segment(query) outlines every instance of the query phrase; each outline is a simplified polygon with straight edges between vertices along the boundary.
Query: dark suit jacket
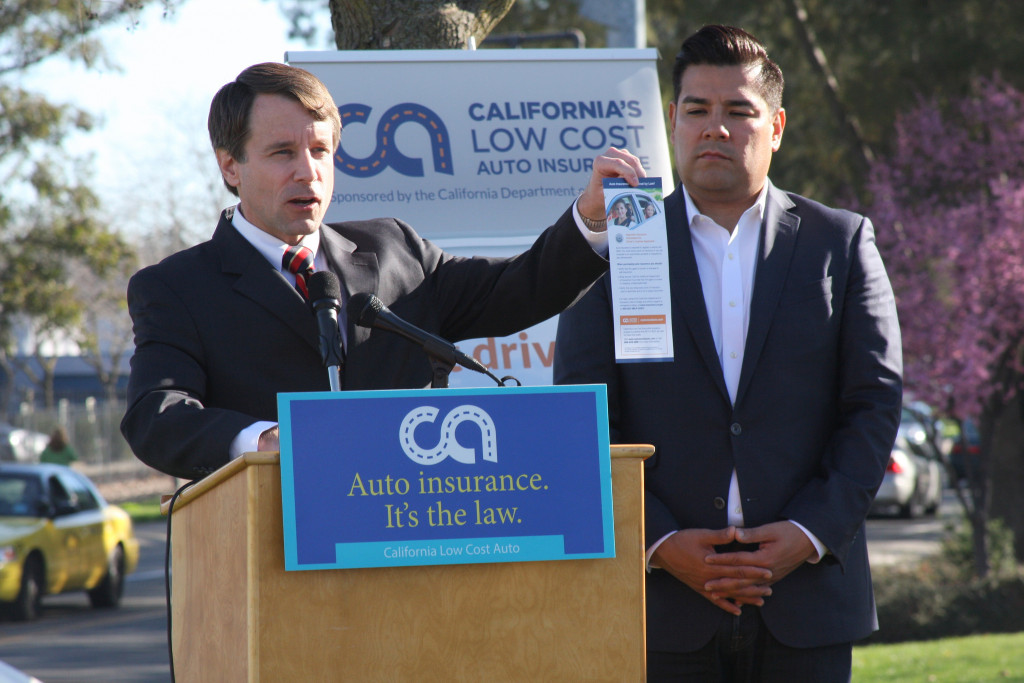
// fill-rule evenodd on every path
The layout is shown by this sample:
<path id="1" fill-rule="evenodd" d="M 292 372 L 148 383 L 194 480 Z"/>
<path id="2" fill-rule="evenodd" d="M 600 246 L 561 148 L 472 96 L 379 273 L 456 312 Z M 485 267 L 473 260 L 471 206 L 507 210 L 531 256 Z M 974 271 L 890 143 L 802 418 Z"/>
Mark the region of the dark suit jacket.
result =
<path id="1" fill-rule="evenodd" d="M 129 283 L 128 296 L 136 343 L 128 386 L 128 407 L 121 429 L 138 458 L 157 469 L 184 478 L 198 478 L 227 463 L 230 443 L 241 430 L 258 420 L 277 421 L 276 393 L 329 390 L 328 377 L 320 356 L 317 329 L 310 307 L 282 275 L 232 227 L 232 209 L 224 212 L 212 239 L 138 272 Z M 375 293 L 393 312 L 416 326 L 450 340 L 506 335 L 553 316 L 570 304 L 607 269 L 607 261 L 594 252 L 578 231 L 570 210 L 526 252 L 511 259 L 455 258 L 420 237 L 407 225 L 392 218 L 327 225 L 321 229 L 321 247 L 348 296 L 360 292 Z M 421 388 L 430 384 L 433 374 L 424 350 L 395 334 L 357 327 L 349 317 L 343 389 Z"/>
<path id="2" fill-rule="evenodd" d="M 872 223 L 862 216 L 830 208 L 770 187 L 756 268 L 747 338 L 735 406 L 731 404 L 711 334 L 681 189 L 666 198 L 674 344 L 674 362 L 615 364 L 608 277 L 560 317 L 554 369 L 556 383 L 607 383 L 613 442 L 654 444 L 657 453 L 646 463 L 646 537 L 648 546 L 673 530 L 692 528 L 719 529 L 728 526 L 726 509 L 731 473 L 736 468 L 747 527 L 783 520 L 797 520 L 825 544 L 830 552 L 818 565 L 805 564 L 775 585 L 761 612 L 774 637 L 789 646 L 806 647 L 856 640 L 877 628 L 863 523 L 887 463 L 900 418 L 902 382 L 901 344 L 893 294 L 875 244 Z M 648 649 L 689 652 L 709 642 L 723 612 L 663 570 L 652 570 L 647 579 Z"/>

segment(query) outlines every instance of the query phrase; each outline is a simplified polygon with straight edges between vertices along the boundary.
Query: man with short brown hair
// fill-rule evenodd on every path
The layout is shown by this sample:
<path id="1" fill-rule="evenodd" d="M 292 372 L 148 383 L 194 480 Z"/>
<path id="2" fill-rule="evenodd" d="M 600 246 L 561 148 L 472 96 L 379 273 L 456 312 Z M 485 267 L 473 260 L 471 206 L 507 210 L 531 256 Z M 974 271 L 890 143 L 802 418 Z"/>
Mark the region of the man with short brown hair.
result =
<path id="1" fill-rule="evenodd" d="M 137 344 L 128 385 L 128 407 L 121 429 L 137 456 L 158 470 L 183 478 L 200 478 L 247 450 L 278 450 L 276 394 L 329 389 L 319 350 L 319 335 L 309 306 L 299 291 L 309 268 L 334 271 L 341 283 L 345 360 L 343 389 L 421 388 L 431 383 L 432 371 L 425 353 L 401 337 L 356 326 L 346 307 L 347 299 L 360 291 L 373 293 L 396 314 L 424 330 L 450 340 L 507 335 L 555 315 L 577 298 L 607 267 L 603 221 L 583 220 L 603 216 L 602 177 L 622 177 L 634 185 L 643 171 L 637 157 L 614 148 L 597 158 L 586 192 L 524 253 L 511 259 L 453 257 L 417 235 L 408 224 L 393 218 L 323 224 L 334 186 L 333 156 L 341 137 L 338 111 L 326 88 L 313 74 L 288 65 L 269 63 L 249 67 L 215 96 L 208 123 L 222 178 L 240 202 L 224 212 L 211 239 L 138 272 L 129 283 L 128 302 Z"/>

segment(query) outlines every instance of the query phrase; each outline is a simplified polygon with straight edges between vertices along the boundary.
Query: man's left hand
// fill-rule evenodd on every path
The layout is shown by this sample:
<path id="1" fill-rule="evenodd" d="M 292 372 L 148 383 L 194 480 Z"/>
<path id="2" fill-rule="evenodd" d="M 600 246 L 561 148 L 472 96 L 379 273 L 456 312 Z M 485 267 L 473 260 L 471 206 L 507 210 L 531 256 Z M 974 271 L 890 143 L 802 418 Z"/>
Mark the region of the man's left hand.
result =
<path id="1" fill-rule="evenodd" d="M 816 550 L 807 535 L 796 525 L 788 521 L 782 521 L 751 528 L 737 528 L 736 533 L 736 540 L 745 544 L 758 544 L 757 551 L 746 551 L 719 553 L 708 556 L 705 560 L 708 564 L 725 565 L 758 566 L 771 570 L 771 577 L 766 583 L 773 584 L 792 572 L 809 559 L 816 556 Z M 732 579 L 717 579 L 711 587 L 714 592 L 729 596 Z"/>

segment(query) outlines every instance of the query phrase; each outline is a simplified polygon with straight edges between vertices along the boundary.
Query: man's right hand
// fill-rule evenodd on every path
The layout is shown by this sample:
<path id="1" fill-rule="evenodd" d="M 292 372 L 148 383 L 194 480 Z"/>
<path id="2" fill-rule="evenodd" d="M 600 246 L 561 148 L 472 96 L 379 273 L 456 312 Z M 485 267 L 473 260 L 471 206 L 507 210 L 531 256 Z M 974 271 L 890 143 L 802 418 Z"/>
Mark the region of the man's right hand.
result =
<path id="1" fill-rule="evenodd" d="M 713 565 L 706 562 L 707 557 L 717 554 L 715 546 L 724 545 L 736 540 L 736 527 L 729 527 L 721 530 L 695 529 L 680 530 L 668 537 L 652 554 L 651 563 L 666 571 L 717 606 L 730 614 L 740 615 L 740 605 L 747 604 L 759 606 L 764 605 L 764 598 L 772 594 L 768 582 L 771 578 L 771 571 L 763 567 L 735 565 Z"/>
<path id="2" fill-rule="evenodd" d="M 621 178 L 635 188 L 640 178 L 647 176 L 641 161 L 627 150 L 610 147 L 605 153 L 595 158 L 591 176 L 585 190 L 578 200 L 577 209 L 581 215 L 594 220 L 603 220 L 606 216 L 604 199 L 603 178 Z"/>

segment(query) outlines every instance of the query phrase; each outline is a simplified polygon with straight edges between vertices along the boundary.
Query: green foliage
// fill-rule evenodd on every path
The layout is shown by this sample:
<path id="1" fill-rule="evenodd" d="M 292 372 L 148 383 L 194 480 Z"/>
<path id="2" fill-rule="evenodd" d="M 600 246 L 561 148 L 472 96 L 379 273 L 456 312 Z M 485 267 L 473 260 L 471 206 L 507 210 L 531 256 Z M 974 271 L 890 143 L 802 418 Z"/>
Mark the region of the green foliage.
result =
<path id="1" fill-rule="evenodd" d="M 91 66 L 99 65 L 105 57 L 102 45 L 90 36 L 95 30 L 114 21 L 123 20 L 134 26 L 139 11 L 153 0 L 4 0 L 0 5 L 0 76 L 12 72 L 20 72 L 58 54 Z M 167 13 L 172 10 L 177 0 L 159 0 Z"/>
<path id="2" fill-rule="evenodd" d="M 886 567 L 873 570 L 875 596 L 881 628 L 868 642 L 897 642 L 973 634 L 1024 631 L 1024 568 L 1015 563 L 1012 531 L 999 520 L 990 520 L 987 530 L 991 571 L 984 579 L 976 577 L 970 526 L 965 522 L 948 528 L 938 556 L 928 559 L 911 569 Z"/>
<path id="3" fill-rule="evenodd" d="M 835 78 L 838 94 L 849 115 L 858 123 L 865 144 L 877 154 L 888 150 L 895 115 L 912 107 L 922 95 L 946 99 L 968 95 L 974 78 L 998 72 L 1012 84 L 1024 85 L 1024 44 L 1011 27 L 1024 27 L 1024 3 L 993 3 L 986 0 L 955 0 L 939 3 L 929 0 L 859 0 L 853 3 L 824 0 L 647 0 L 648 23 L 663 57 L 659 70 L 664 91 L 670 82 L 671 61 L 684 37 L 706 23 L 726 23 L 741 26 L 760 38 L 786 75 L 787 130 L 771 172 L 777 185 L 831 203 L 841 201 L 863 188 L 864 178 L 860 174 L 841 122 L 823 103 L 825 83 L 814 67 L 802 39 L 795 8 L 802 5 L 807 15 L 806 25 L 812 33 Z"/>
<path id="4" fill-rule="evenodd" d="M 974 558 L 973 535 L 971 527 L 965 520 L 961 520 L 957 525 L 947 525 L 946 534 L 941 545 L 941 556 L 961 579 L 967 579 L 974 576 L 976 572 Z M 1015 543 L 1013 530 L 1000 519 L 990 519 L 986 526 L 986 540 L 990 570 L 994 575 L 1010 575 L 1016 570 Z"/>
<path id="5" fill-rule="evenodd" d="M 877 154 L 887 150 L 896 114 L 913 106 L 920 96 L 956 97 L 968 94 L 972 79 L 999 71 L 1018 85 L 1024 77 L 1024 47 L 1006 27 L 1024 25 L 1024 4 L 962 0 L 940 3 L 924 0 L 833 2 L 825 0 L 802 0 L 809 26 L 835 78 L 839 96 L 848 113 L 858 122 L 865 144 Z M 687 17 L 691 25 L 705 22 L 737 23 L 761 38 L 786 75 L 787 89 L 785 100 L 789 119 L 783 144 L 771 171 L 778 185 L 830 202 L 841 200 L 863 187 L 865 178 L 861 177 L 839 120 L 823 103 L 824 84 L 801 41 L 793 0 L 771 0 L 767 2 L 648 0 L 648 13 L 654 27 L 672 23 L 655 19 L 669 13 Z"/>
<path id="6" fill-rule="evenodd" d="M 517 0 L 492 33 L 490 37 L 565 33 L 571 31 L 580 31 L 584 37 L 586 48 L 604 47 L 605 43 L 604 28 L 599 24 L 580 15 L 578 8 L 578 3 L 548 0 Z M 573 47 L 572 43 L 563 38 L 537 42 L 531 42 L 522 46 L 532 48 L 558 48 Z M 497 47 L 506 48 L 510 45 L 498 43 Z M 481 47 L 491 47 L 486 40 Z"/>
<path id="7" fill-rule="evenodd" d="M 761 39 L 785 73 L 788 122 L 782 146 L 774 161 L 771 176 L 778 186 L 833 204 L 844 204 L 854 197 L 864 198 L 864 171 L 859 160 L 861 146 L 851 139 L 846 123 L 826 102 L 826 78 L 816 67 L 803 37 L 809 31 L 834 78 L 834 86 L 846 116 L 858 126 L 862 144 L 878 156 L 889 149 L 896 114 L 912 107 L 922 95 L 943 101 L 969 94 L 973 79 L 998 73 L 1014 86 L 1024 86 L 1024 42 L 1019 39 L 1019 28 L 1024 26 L 1024 3 L 983 0 L 952 0 L 940 3 L 933 0 L 859 0 L 850 3 L 831 0 L 646 0 L 649 45 L 659 50 L 658 72 L 665 101 L 671 96 L 671 65 L 683 39 L 707 23 L 740 25 Z M 603 29 L 572 24 L 579 1 L 519 0 L 493 33 L 560 31 L 573 25 L 585 30 L 588 48 L 602 45 Z M 806 20 L 800 24 L 798 8 L 806 9 Z"/>
<path id="8" fill-rule="evenodd" d="M 161 506 L 159 497 L 155 497 L 150 499 L 142 501 L 128 501 L 117 504 L 131 516 L 134 524 L 157 521 L 165 521 L 166 517 L 161 511 Z"/>
<path id="9" fill-rule="evenodd" d="M 132 249 L 103 221 L 98 200 L 90 186 L 88 161 L 70 156 L 64 143 L 73 135 L 90 131 L 94 122 L 89 113 L 22 88 L 21 75 L 43 61 L 54 58 L 80 62 L 91 68 L 104 65 L 102 46 L 90 36 L 98 28 L 117 19 L 133 25 L 135 13 L 151 0 L 6 0 L 0 4 L 0 369 L 10 377 L 16 327 L 30 326 L 39 342 L 57 335 L 69 338 L 84 337 L 79 327 L 85 311 L 100 298 L 96 291 L 80 292 L 83 280 L 119 276 L 131 261 Z M 52 398 L 52 361 L 44 367 L 43 388 L 48 401 Z M 8 407 L 9 393 L 0 397 L 0 410 Z M 168 11 L 172 0 L 161 0 Z"/>
<path id="10" fill-rule="evenodd" d="M 963 538 L 956 538 L 940 556 L 922 562 L 912 569 L 885 567 L 873 570 L 873 578 L 880 628 L 867 642 L 898 642 L 985 633 L 1024 632 L 1024 569 L 1009 562 L 1001 563 L 999 572 L 994 570 L 984 579 L 974 577 L 971 557 L 963 551 Z M 1005 528 L 993 535 L 1001 538 L 1005 536 Z"/>

